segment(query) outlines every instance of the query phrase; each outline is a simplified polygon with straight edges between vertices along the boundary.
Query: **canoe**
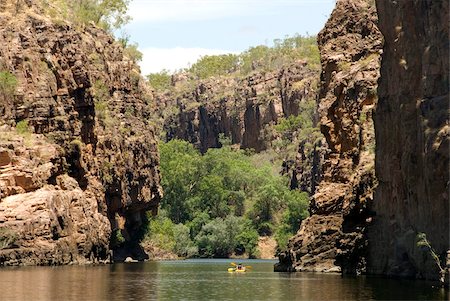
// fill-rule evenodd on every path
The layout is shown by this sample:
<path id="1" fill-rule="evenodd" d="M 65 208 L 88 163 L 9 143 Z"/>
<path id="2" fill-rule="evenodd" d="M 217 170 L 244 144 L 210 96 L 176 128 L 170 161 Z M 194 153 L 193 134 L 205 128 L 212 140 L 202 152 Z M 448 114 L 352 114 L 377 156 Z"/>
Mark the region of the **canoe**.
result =
<path id="1" fill-rule="evenodd" d="M 228 268 L 228 272 L 237 272 L 239 273 L 246 272 L 246 269 L 244 268 L 240 269 L 232 268 Z"/>

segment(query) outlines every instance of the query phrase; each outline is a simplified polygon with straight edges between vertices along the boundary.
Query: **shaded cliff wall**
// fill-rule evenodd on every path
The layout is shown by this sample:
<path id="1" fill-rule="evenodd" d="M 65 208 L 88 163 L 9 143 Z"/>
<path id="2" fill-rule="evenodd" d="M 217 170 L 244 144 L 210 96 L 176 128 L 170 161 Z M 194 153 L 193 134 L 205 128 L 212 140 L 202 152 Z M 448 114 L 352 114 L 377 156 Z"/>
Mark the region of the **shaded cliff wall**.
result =
<path id="1" fill-rule="evenodd" d="M 0 4 L 0 71 L 12 74 L 18 81 L 13 93 L 1 93 L 0 116 L 0 154 L 5 158 L 0 165 L 0 229 L 5 237 L 14 237 L 0 252 L 0 264 L 65 264 L 73 262 L 108 260 L 110 247 L 115 250 L 116 260 L 128 255 L 143 258 L 145 254 L 129 254 L 130 248 L 135 248 L 140 226 L 147 210 L 156 210 L 161 194 L 158 166 L 159 160 L 153 129 L 148 123 L 150 96 L 135 64 L 124 56 L 123 49 L 111 36 L 100 29 L 89 25 L 81 30 L 64 21 L 55 22 L 46 17 L 47 12 L 36 3 L 19 1 L 19 11 L 11 1 Z"/>
<path id="2" fill-rule="evenodd" d="M 370 227 L 370 254 L 369 273 L 436 279 L 440 276 L 437 266 L 426 248 L 419 248 L 416 244 L 416 235 L 424 232 L 444 266 L 449 243 L 449 131 L 448 119 L 449 99 L 449 1 L 389 1 L 379 0 L 377 4 L 379 19 L 379 26 L 385 38 L 378 92 L 379 100 L 375 116 L 375 127 L 377 144 L 376 155 L 376 174 L 380 182 L 375 193 L 374 209 L 376 213 L 373 226 Z"/>
<path id="3" fill-rule="evenodd" d="M 319 33 L 318 38 L 322 66 L 320 95 L 318 102 L 321 132 L 325 137 L 329 149 L 325 157 L 323 177 L 310 205 L 310 217 L 303 221 L 299 231 L 289 242 L 288 251 L 280 254 L 280 263 L 276 266 L 276 270 L 303 271 L 313 271 L 359 273 L 365 270 L 367 251 L 366 228 L 371 219 L 370 209 L 373 189 L 376 182 L 374 174 L 374 152 L 375 146 L 372 114 L 377 100 L 376 93 L 380 56 L 382 45 L 382 37 L 377 27 L 377 17 L 375 8 L 370 1 L 355 1 L 346 0 L 338 2 L 323 30 Z"/>

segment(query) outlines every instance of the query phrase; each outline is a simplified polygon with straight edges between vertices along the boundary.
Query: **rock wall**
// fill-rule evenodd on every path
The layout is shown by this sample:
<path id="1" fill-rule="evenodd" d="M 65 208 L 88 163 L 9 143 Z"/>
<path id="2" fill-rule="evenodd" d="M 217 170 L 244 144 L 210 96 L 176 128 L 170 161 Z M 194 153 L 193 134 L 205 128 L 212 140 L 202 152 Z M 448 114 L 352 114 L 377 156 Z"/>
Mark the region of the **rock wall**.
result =
<path id="1" fill-rule="evenodd" d="M 236 78 L 214 78 L 203 81 L 191 88 L 175 94 L 157 96 L 157 102 L 162 103 L 161 108 L 167 108 L 169 101 L 176 113 L 165 120 L 164 130 L 167 140 L 177 138 L 191 142 L 203 153 L 209 148 L 221 147 L 219 139 L 220 134 L 230 138 L 233 144 L 238 144 L 243 148 L 247 149 L 251 148 L 258 152 L 267 148 L 268 138 L 264 136 L 264 129 L 265 125 L 277 123 L 279 118 L 294 115 L 298 115 L 301 102 L 310 99 L 315 99 L 316 93 L 317 72 L 310 69 L 305 62 L 299 62 L 272 72 L 256 72 L 242 79 Z"/>
<path id="2" fill-rule="evenodd" d="M 299 232 L 290 240 L 287 251 L 280 255 L 280 262 L 274 269 L 281 271 L 312 271 L 358 273 L 365 271 L 367 252 L 367 240 L 366 236 L 367 226 L 371 219 L 370 207 L 373 199 L 372 192 L 376 182 L 374 174 L 374 152 L 375 146 L 372 114 L 377 100 L 376 93 L 380 56 L 382 45 L 382 37 L 377 27 L 377 17 L 375 8 L 370 1 L 341 0 L 337 2 L 336 6 L 324 28 L 318 35 L 318 41 L 322 62 L 321 85 L 318 103 L 321 132 L 325 136 L 328 147 L 324 160 L 324 173 L 309 208 L 310 217 L 302 222 Z"/>
<path id="3" fill-rule="evenodd" d="M 146 210 L 156 210 L 161 194 L 158 169 L 159 159 L 153 129 L 149 124 L 151 94 L 147 91 L 136 64 L 123 55 L 123 48 L 109 34 L 91 25 L 79 30 L 71 24 L 60 20 L 56 22 L 45 15 L 49 12 L 33 2 L 17 2 L 18 8 L 9 1 L 0 6 L 0 72 L 13 74 L 18 82 L 12 94 L 2 89 L 0 107 L 0 154 L 4 158 L 0 165 L 0 229 L 4 243 L 0 251 L 0 264 L 64 264 L 75 262 L 109 260 L 109 250 L 113 248 L 116 261 L 130 255 L 141 260 L 145 256 L 136 245 Z"/>
<path id="4" fill-rule="evenodd" d="M 438 279 L 440 274 L 436 264 L 427 248 L 417 246 L 416 237 L 418 233 L 424 233 L 441 261 L 441 266 L 445 268 L 446 253 L 449 249 L 449 138 L 448 112 L 449 106 L 449 1 L 390 1 L 378 0 L 377 7 L 379 18 L 379 26 L 385 38 L 378 91 L 379 99 L 375 117 L 375 129 L 377 142 L 376 157 L 376 175 L 380 182 L 375 192 L 374 209 L 376 213 L 373 224 L 370 228 L 370 253 L 368 269 L 369 273 L 420 278 Z"/>

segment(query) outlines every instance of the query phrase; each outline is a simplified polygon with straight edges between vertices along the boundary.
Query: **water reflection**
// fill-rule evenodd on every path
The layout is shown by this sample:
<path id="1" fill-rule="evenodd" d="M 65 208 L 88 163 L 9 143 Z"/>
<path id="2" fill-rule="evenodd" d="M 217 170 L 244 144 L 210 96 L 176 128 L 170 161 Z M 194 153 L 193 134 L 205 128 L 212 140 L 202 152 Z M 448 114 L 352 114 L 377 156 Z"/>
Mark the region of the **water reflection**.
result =
<path id="1" fill-rule="evenodd" d="M 364 277 L 342 277 L 338 275 L 329 275 L 306 273 L 272 273 L 273 261 L 244 261 L 244 265 L 253 265 L 253 270 L 248 273 L 230 273 L 226 271 L 230 260 L 189 260 L 187 261 L 135 263 L 97 266 L 33 267 L 11 268 L 0 269 L 0 300 L 155 300 L 301 300 L 413 300 L 448 299 L 448 291 L 433 288 L 429 283 Z"/>

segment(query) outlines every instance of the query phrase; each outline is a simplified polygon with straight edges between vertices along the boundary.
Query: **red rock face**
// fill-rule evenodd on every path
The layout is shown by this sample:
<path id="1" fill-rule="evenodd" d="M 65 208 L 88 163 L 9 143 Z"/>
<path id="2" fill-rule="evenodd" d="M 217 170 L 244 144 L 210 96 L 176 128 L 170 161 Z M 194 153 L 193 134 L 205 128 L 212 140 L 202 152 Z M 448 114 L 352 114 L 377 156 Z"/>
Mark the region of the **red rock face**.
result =
<path id="1" fill-rule="evenodd" d="M 377 4 L 380 29 L 385 37 L 378 93 L 379 101 L 375 116 L 375 128 L 377 140 L 376 159 L 376 174 L 380 182 L 375 193 L 374 209 L 376 213 L 373 225 L 370 229 L 370 254 L 369 273 L 436 279 L 440 277 L 437 265 L 426 248 L 417 247 L 416 238 L 417 233 L 424 233 L 440 259 L 441 265 L 445 267 L 446 252 L 449 248 L 449 136 L 448 116 L 449 94 L 449 51 L 448 47 L 449 37 L 449 1 L 389 1 L 379 0 Z"/>
<path id="2" fill-rule="evenodd" d="M 0 264 L 62 264 L 72 262 L 108 260 L 110 233 L 120 231 L 125 240 L 125 252 L 129 243 L 135 244 L 145 212 L 156 208 L 162 193 L 159 183 L 159 159 L 153 129 L 148 123 L 150 96 L 135 64 L 124 56 L 122 47 L 101 29 L 87 26 L 80 32 L 69 23 L 51 21 L 40 7 L 22 3 L 18 14 L 9 2 L 2 4 L 0 15 L 0 70 L 12 73 L 17 79 L 17 86 L 13 94 L 0 93 L 0 126 L 0 221 L 0 228 L 16 234 L 16 242 L 0 252 Z M 13 128 L 20 122 L 29 124 L 25 133 L 20 133 Z M 45 217 L 36 227 L 45 230 L 36 232 L 30 224 L 35 223 L 35 216 Z M 42 153 L 43 147 L 34 146 L 37 140 L 52 151 L 48 154 Z M 51 256 L 52 250 L 60 250 L 56 259 Z M 17 215 L 16 210 L 27 214 Z M 44 244 L 49 248 L 40 248 Z"/>
<path id="3" fill-rule="evenodd" d="M 367 246 L 366 229 L 370 219 L 370 206 L 372 202 L 372 192 L 376 182 L 374 174 L 374 150 L 375 146 L 372 115 L 377 100 L 376 95 L 377 80 L 379 75 L 379 58 L 382 46 L 382 37 L 377 27 L 377 17 L 374 6 L 368 1 L 338 1 L 336 7 L 326 25 L 318 37 L 322 65 L 321 88 L 318 102 L 321 132 L 325 136 L 328 147 L 324 160 L 322 179 L 318 186 L 310 206 L 310 217 L 303 221 L 299 231 L 289 244 L 289 250 L 280 256 L 280 262 L 276 270 L 358 273 L 365 271 Z"/>

